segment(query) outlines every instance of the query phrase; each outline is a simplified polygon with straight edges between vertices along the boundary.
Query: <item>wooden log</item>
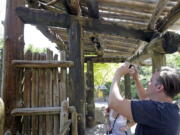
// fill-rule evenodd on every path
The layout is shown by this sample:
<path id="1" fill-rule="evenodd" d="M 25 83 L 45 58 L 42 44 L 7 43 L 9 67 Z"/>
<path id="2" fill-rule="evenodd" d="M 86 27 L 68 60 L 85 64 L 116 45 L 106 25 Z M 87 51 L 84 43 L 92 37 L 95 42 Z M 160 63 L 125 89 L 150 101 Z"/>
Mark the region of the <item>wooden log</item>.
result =
<path id="1" fill-rule="evenodd" d="M 69 14 L 76 15 L 80 14 L 81 9 L 80 11 L 80 9 L 79 0 L 63 0 L 63 3 L 66 9 L 66 10 Z"/>
<path id="2" fill-rule="evenodd" d="M 63 10 L 56 8 L 52 6 L 49 6 L 47 2 L 47 4 L 42 2 L 39 2 L 39 8 L 45 9 L 56 13 L 65 13 Z M 37 8 L 38 8 L 38 7 L 37 6 Z"/>
<path id="3" fill-rule="evenodd" d="M 61 135 L 63 131 L 66 127 L 66 123 L 68 120 L 68 114 L 69 102 L 65 100 L 63 101 L 62 101 L 61 105 L 60 118 L 60 133 Z"/>
<path id="4" fill-rule="evenodd" d="M 62 41 L 61 37 L 57 36 L 57 33 L 56 33 L 48 27 L 38 25 L 37 28 L 38 29 L 42 32 L 44 36 L 45 36 L 50 40 L 58 45 L 58 47 L 62 50 L 67 50 L 67 48 L 66 44 Z"/>
<path id="5" fill-rule="evenodd" d="M 16 108 L 11 111 L 11 115 L 16 116 L 28 116 L 43 115 L 56 115 L 60 113 L 61 109 L 61 107 L 57 106 L 59 107 L 39 107 L 23 108 Z M 74 112 L 73 108 L 75 107 L 71 106 L 68 108 L 68 110 L 71 114 L 72 113 Z"/>
<path id="6" fill-rule="evenodd" d="M 45 72 L 45 83 L 46 87 L 45 91 L 46 101 L 45 100 L 46 104 L 45 102 L 46 107 L 53 106 L 53 87 L 52 89 L 53 85 L 52 83 L 53 77 L 53 73 L 52 69 L 46 69 Z M 46 116 L 46 135 L 53 135 L 53 125 L 54 127 L 53 117 L 51 116 Z M 53 60 L 53 52 L 51 50 L 47 49 L 46 56 L 46 60 Z"/>
<path id="7" fill-rule="evenodd" d="M 31 61 L 25 60 L 13 60 L 12 63 L 14 66 L 22 68 L 49 68 L 64 67 L 69 67 L 73 66 L 73 62 L 71 61 L 63 61 L 47 60 L 42 61 L 40 60 L 35 60 Z"/>
<path id="8" fill-rule="evenodd" d="M 105 57 L 107 58 L 103 57 L 91 57 L 89 56 L 84 58 L 84 62 L 91 61 L 94 63 L 118 63 L 126 61 L 125 60 L 125 58 L 119 57 Z"/>
<path id="9" fill-rule="evenodd" d="M 87 77 L 86 84 L 87 87 L 86 94 L 87 92 L 86 97 L 87 108 L 86 119 L 86 123 L 87 127 L 92 128 L 95 124 L 95 110 L 94 95 L 94 74 L 93 65 L 92 61 L 87 61 L 87 68 L 86 79 Z"/>
<path id="10" fill-rule="evenodd" d="M 60 106 L 60 96 L 59 83 L 58 72 L 58 68 L 54 68 L 53 71 L 53 106 L 56 107 Z M 57 135 L 59 132 L 60 123 L 60 119 L 59 115 L 57 116 L 58 115 L 54 116 L 54 135 Z M 54 60 L 58 60 L 58 55 L 55 55 L 54 58 Z"/>
<path id="11" fill-rule="evenodd" d="M 32 71 L 29 69 L 25 69 L 24 74 L 23 94 L 24 106 L 22 107 L 31 107 L 31 99 L 32 81 L 31 83 Z M 31 133 L 31 117 L 25 117 L 27 118 L 23 118 L 23 126 L 22 124 L 23 134 L 25 134 L 30 135 Z M 26 60 L 30 60 L 28 61 L 32 60 L 32 53 L 31 51 L 27 51 L 25 54 L 24 59 Z"/>
<path id="12" fill-rule="evenodd" d="M 180 17 L 180 2 L 178 2 L 176 6 L 171 9 L 171 10 L 166 17 L 165 17 L 160 21 L 159 22 L 157 25 L 157 30 L 160 32 L 162 32 L 166 30 L 176 22 Z"/>
<path id="13" fill-rule="evenodd" d="M 142 40 L 149 41 L 152 36 L 153 32 L 149 31 L 144 31 L 133 28 L 127 27 L 120 25 L 115 24 L 117 23 L 112 23 L 105 21 L 100 21 L 92 19 L 79 17 L 72 16 L 65 14 L 55 14 L 51 12 L 34 9 L 31 9 L 20 7 L 16 9 L 16 11 L 18 15 L 24 23 L 28 23 L 32 24 L 41 25 L 51 26 L 69 28 L 71 23 L 74 20 L 79 19 L 81 22 L 83 28 L 88 31 L 100 33 L 112 34 L 125 36 L 132 37 Z"/>
<path id="14" fill-rule="evenodd" d="M 125 8 L 130 10 L 139 11 L 146 13 L 152 13 L 155 6 L 155 5 L 149 3 L 145 3 L 131 0 L 125 1 L 127 0 L 119 0 L 121 1 L 117 0 L 98 0 L 99 4 L 106 6 L 120 8 Z M 166 12 L 170 10 L 169 9 L 168 6 L 165 10 Z"/>
<path id="15" fill-rule="evenodd" d="M 156 70 L 161 68 L 162 66 L 166 66 L 166 59 L 165 54 L 158 53 L 154 51 L 153 52 L 151 56 L 152 60 L 152 73 L 156 72 Z"/>
<path id="16" fill-rule="evenodd" d="M 57 3 L 59 1 L 57 0 L 51 0 L 51 1 L 46 4 L 49 5 L 53 5 Z"/>
<path id="17" fill-rule="evenodd" d="M 86 2 L 88 9 L 88 16 L 93 18 L 98 19 L 99 17 L 99 6 L 97 5 L 99 5 L 97 0 L 86 0 Z"/>
<path id="18" fill-rule="evenodd" d="M 103 57 L 118 57 L 116 56 L 121 57 L 126 57 L 124 56 L 128 57 L 132 55 L 128 52 L 125 52 L 121 51 L 123 52 L 110 50 L 105 50 L 104 53 Z"/>
<path id="19" fill-rule="evenodd" d="M 69 75 L 70 81 L 70 90 L 69 94 L 70 100 L 70 105 L 72 105 L 76 107 L 78 114 L 78 135 L 84 135 L 85 133 L 85 95 L 84 82 L 84 78 L 83 73 L 84 75 L 84 69 L 83 64 L 84 66 L 83 51 L 83 46 L 81 42 L 81 27 L 78 21 L 74 21 L 71 26 L 69 30 L 69 59 L 73 61 L 74 62 L 74 66 L 69 70 L 70 76 Z"/>
<path id="20" fill-rule="evenodd" d="M 120 52 L 125 53 L 132 53 L 136 50 L 134 49 L 123 48 L 122 46 L 122 48 L 118 46 L 106 46 L 104 47 L 105 51 L 107 48 L 108 50 Z"/>
<path id="21" fill-rule="evenodd" d="M 135 55 L 128 58 L 128 60 L 132 62 L 132 61 L 136 62 L 141 61 L 150 57 L 153 51 L 157 52 L 162 54 L 173 53 L 179 50 L 180 46 L 180 35 L 172 32 L 166 32 L 165 34 L 160 37 L 158 37 L 154 39 L 148 44 L 143 47 L 143 49 L 139 50 Z"/>
<path id="22" fill-rule="evenodd" d="M 146 23 L 150 20 L 145 19 L 147 20 L 136 17 L 138 16 L 134 16 L 131 14 L 127 15 L 123 13 L 119 13 L 107 12 L 101 11 L 103 12 L 100 12 L 101 17 L 111 18 L 116 19 L 124 20 L 124 21 L 128 20 L 139 23 Z"/>
<path id="23" fill-rule="evenodd" d="M 3 55 L 2 84 L 2 90 L 1 88 L 4 103 L 6 107 L 5 108 L 5 118 L 4 132 L 9 131 L 13 133 L 11 134 L 15 134 L 16 132 L 21 130 L 21 118 L 19 118 L 15 119 L 14 117 L 10 115 L 11 110 L 16 107 L 18 106 L 22 106 L 22 102 L 20 100 L 22 96 L 20 91 L 19 93 L 19 85 L 22 78 L 20 76 L 21 71 L 12 66 L 11 62 L 13 58 L 18 59 L 23 59 L 24 41 L 23 34 L 24 36 L 24 26 L 17 16 L 15 12 L 15 8 L 19 6 L 23 6 L 24 5 L 24 1 L 14 0 L 12 1 L 7 1 L 6 4 L 6 12 L 4 28 L 5 28 L 4 33 L 4 38 Z M 14 28 L 16 25 L 16 29 Z"/>
<path id="24" fill-rule="evenodd" d="M 131 99 L 131 84 L 130 75 L 128 74 L 124 76 L 124 80 L 125 92 L 124 90 L 125 94 L 125 98 L 127 99 Z"/>
<path id="25" fill-rule="evenodd" d="M 133 16 L 139 18 L 140 19 L 149 20 L 151 16 L 151 14 L 149 14 L 141 12 L 136 12 L 131 10 L 118 8 L 108 7 L 100 6 L 99 9 L 102 10 L 101 12 L 107 11 L 105 12 L 111 12 L 115 14 L 116 13 L 117 14 L 121 14 L 129 16 Z"/>
<path id="26" fill-rule="evenodd" d="M 104 48 L 107 49 L 119 51 L 130 52 L 128 51 L 133 52 L 137 49 L 138 49 L 138 47 L 134 48 L 135 47 L 129 47 L 129 49 L 127 45 L 127 47 L 124 45 L 120 45 L 114 44 L 116 45 L 112 44 L 113 45 L 104 44 Z"/>
<path id="27" fill-rule="evenodd" d="M 67 96 L 68 98 L 68 93 L 69 91 L 67 87 L 68 87 L 67 82 L 67 68 L 61 68 L 61 70 L 59 78 L 60 82 L 59 81 L 60 95 L 60 102 L 63 102 L 61 101 L 66 100 Z M 66 55 L 65 51 L 61 51 L 60 55 L 61 57 L 62 58 L 59 60 L 64 61 L 66 60 Z"/>
<path id="28" fill-rule="evenodd" d="M 77 122 L 78 122 L 77 119 L 77 113 L 75 107 L 71 107 L 71 112 L 72 112 L 71 116 L 72 124 L 72 130 L 71 128 L 72 132 L 71 130 L 72 134 L 73 135 L 78 135 Z"/>
<path id="29" fill-rule="evenodd" d="M 156 21 L 157 23 L 158 19 L 165 8 L 168 2 L 168 0 L 159 0 L 157 3 L 156 7 L 153 13 L 153 15 L 152 15 L 148 25 L 148 29 L 153 30 L 155 29 Z"/>
<path id="30" fill-rule="evenodd" d="M 66 134 L 69 130 L 70 128 L 71 120 L 67 120 L 64 125 L 64 128 L 60 131 L 60 135 L 66 135 Z"/>
<path id="31" fill-rule="evenodd" d="M 45 93 L 46 85 L 43 84 L 46 84 L 45 77 L 46 77 L 45 74 L 45 69 L 39 69 L 39 103 L 38 103 L 40 107 L 45 107 L 46 97 Z M 46 133 L 46 117 L 44 116 L 39 116 L 39 135 L 45 135 Z M 46 56 L 43 52 L 41 55 L 40 53 L 40 60 L 46 60 Z"/>
<path id="32" fill-rule="evenodd" d="M 39 69 L 33 69 L 32 72 L 32 87 L 31 96 L 32 94 L 31 99 L 31 107 L 36 107 L 40 106 L 38 105 L 38 101 L 39 95 L 38 94 L 39 88 L 38 83 L 39 85 L 38 70 Z M 38 127 L 39 123 L 38 122 L 38 116 L 32 116 L 32 123 L 31 121 L 32 127 L 31 125 L 32 129 L 32 133 L 33 135 L 37 135 L 39 134 Z M 40 58 L 39 59 L 40 55 L 37 53 L 33 53 L 33 58 L 31 59 L 35 60 L 39 60 Z"/>
<path id="33" fill-rule="evenodd" d="M 61 109 L 61 107 L 33 107 L 31 108 L 17 108 L 12 110 L 11 115 L 16 116 L 28 116 L 43 115 L 52 115 L 59 114 Z"/>

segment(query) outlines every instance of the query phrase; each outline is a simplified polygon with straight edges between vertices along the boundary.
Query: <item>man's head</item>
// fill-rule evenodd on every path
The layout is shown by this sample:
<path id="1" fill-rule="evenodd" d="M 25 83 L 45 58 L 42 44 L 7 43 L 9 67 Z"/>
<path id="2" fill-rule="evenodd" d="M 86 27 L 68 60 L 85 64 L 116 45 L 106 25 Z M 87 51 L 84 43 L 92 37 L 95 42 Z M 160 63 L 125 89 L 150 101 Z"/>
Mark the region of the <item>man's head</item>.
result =
<path id="1" fill-rule="evenodd" d="M 172 98 L 177 95 L 180 91 L 180 75 L 177 70 L 173 69 L 175 68 L 165 67 L 160 68 L 162 69 L 157 70 L 157 72 L 155 72 L 152 76 L 151 80 L 148 84 L 148 93 L 151 99 L 156 98 L 157 98 L 157 96 L 164 94 L 169 97 Z"/>

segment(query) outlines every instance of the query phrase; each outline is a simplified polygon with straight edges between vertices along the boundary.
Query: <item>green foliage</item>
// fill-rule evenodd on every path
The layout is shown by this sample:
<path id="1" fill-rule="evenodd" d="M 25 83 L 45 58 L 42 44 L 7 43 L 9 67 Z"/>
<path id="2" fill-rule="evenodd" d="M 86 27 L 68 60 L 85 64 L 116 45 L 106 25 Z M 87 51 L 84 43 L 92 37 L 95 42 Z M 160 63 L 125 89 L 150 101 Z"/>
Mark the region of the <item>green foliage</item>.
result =
<path id="1" fill-rule="evenodd" d="M 106 83 L 107 82 L 111 82 L 112 80 L 113 75 L 115 71 L 117 68 L 118 66 L 119 68 L 119 64 L 111 64 L 108 63 L 104 64 L 94 64 L 94 75 L 95 87 L 97 87 Z"/>
<path id="2" fill-rule="evenodd" d="M 2 39 L 0 39 L 0 49 L 3 48 L 4 42 L 4 40 Z"/>
<path id="3" fill-rule="evenodd" d="M 109 94 L 109 92 L 113 76 L 115 71 L 119 66 L 119 64 L 94 64 L 94 73 L 95 87 L 97 88 L 99 86 L 104 84 L 107 88 L 105 91 L 106 94 Z M 150 79 L 152 74 L 152 67 L 150 66 L 141 66 L 143 67 L 139 67 L 139 69 L 140 79 L 145 89 L 146 87 L 147 89 L 147 83 Z M 170 54 L 166 55 L 166 61 L 168 66 L 172 66 L 176 68 L 180 68 L 180 53 L 173 53 L 175 54 Z M 131 92 L 132 98 L 136 98 L 137 99 L 138 97 L 136 92 L 136 88 L 135 83 L 132 79 L 131 81 Z M 124 80 L 122 80 L 120 86 L 121 89 L 124 90 Z M 174 98 L 175 99 L 180 99 L 180 95 L 179 95 Z M 124 95 L 124 93 L 122 90 L 121 93 L 122 94 Z"/>
<path id="4" fill-rule="evenodd" d="M 41 52 L 46 52 L 46 48 L 38 48 L 31 44 L 29 44 L 29 45 L 25 47 L 25 52 L 29 50 L 32 52 L 43 53 Z"/>
<path id="5" fill-rule="evenodd" d="M 166 61 L 168 66 L 172 66 L 176 68 L 180 68 L 180 53 L 178 52 L 171 54 L 167 54 L 166 57 Z"/>

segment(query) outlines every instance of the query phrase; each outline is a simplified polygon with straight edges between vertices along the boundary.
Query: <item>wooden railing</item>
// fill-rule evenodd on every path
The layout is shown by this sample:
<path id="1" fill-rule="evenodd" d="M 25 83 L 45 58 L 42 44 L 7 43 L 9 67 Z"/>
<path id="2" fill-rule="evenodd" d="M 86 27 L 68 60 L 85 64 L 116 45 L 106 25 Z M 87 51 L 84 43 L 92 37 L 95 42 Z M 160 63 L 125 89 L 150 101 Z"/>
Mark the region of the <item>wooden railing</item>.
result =
<path id="1" fill-rule="evenodd" d="M 77 126 L 77 113 L 75 107 L 71 106 L 69 106 L 69 102 L 65 100 L 61 102 L 61 107 L 43 107 L 25 108 L 17 108 L 13 110 L 12 110 L 11 114 L 16 117 L 17 116 L 25 116 L 23 117 L 30 116 L 34 116 L 51 115 L 55 115 L 59 114 L 60 116 L 60 124 L 59 131 L 58 135 L 65 135 L 70 129 L 70 125 L 71 127 L 71 131 L 70 135 L 78 135 Z M 69 120 L 69 113 L 71 117 Z"/>

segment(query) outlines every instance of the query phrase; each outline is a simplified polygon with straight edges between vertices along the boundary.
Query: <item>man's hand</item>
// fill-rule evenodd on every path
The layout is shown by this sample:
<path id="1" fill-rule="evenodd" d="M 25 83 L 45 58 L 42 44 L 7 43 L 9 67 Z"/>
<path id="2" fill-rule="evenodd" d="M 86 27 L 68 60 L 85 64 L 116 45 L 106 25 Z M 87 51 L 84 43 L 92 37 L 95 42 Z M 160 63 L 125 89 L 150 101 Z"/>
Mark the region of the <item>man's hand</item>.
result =
<path id="1" fill-rule="evenodd" d="M 134 80 L 138 79 L 139 76 L 138 73 L 137 67 L 135 65 L 131 66 L 131 68 L 129 69 L 129 73 L 133 78 Z"/>
<path id="2" fill-rule="evenodd" d="M 116 72 L 122 76 L 128 73 L 129 73 L 129 69 L 130 63 L 126 62 L 124 63 L 118 68 Z"/>

